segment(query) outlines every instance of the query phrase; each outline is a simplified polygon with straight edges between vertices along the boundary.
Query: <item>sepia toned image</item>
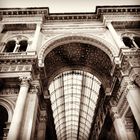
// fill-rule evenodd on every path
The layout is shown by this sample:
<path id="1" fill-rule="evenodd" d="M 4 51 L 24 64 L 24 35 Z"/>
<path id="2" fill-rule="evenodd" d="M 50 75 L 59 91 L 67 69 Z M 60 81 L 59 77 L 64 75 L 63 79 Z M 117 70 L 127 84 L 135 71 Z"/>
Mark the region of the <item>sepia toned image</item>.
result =
<path id="1" fill-rule="evenodd" d="M 0 140 L 140 140 L 140 0 L 134 0 L 118 1 L 112 0 L 103 0 L 99 1 L 95 0 L 73 0 L 69 1 L 65 0 L 26 0 L 22 1 L 18 0 L 13 1 L 7 0 L 0 0 Z"/>

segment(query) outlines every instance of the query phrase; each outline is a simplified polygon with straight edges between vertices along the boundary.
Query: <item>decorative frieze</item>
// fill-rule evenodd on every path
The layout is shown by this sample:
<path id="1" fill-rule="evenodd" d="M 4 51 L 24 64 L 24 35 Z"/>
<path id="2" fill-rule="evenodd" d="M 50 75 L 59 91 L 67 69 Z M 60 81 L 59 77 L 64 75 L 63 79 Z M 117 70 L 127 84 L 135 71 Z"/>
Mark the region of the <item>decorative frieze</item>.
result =
<path id="1" fill-rule="evenodd" d="M 33 60 L 31 59 L 36 59 L 37 57 L 37 56 L 35 52 L 29 53 L 31 52 L 18 52 L 14 53 L 2 52 L 4 53 L 0 53 L 0 60 L 4 59 L 2 60 L 8 59 L 6 60 L 11 59 L 9 60 L 14 59 L 14 60 L 17 59 L 15 60 L 22 59 L 26 59 L 27 60 L 28 59 Z"/>
<path id="2" fill-rule="evenodd" d="M 0 72 L 19 72 L 32 71 L 32 65 L 7 65 L 5 64 L 4 66 L 4 64 L 0 66 Z"/>
<path id="3" fill-rule="evenodd" d="M 17 88 L 5 88 L 0 92 L 0 96 L 3 95 L 18 94 L 19 93 L 19 89 Z"/>

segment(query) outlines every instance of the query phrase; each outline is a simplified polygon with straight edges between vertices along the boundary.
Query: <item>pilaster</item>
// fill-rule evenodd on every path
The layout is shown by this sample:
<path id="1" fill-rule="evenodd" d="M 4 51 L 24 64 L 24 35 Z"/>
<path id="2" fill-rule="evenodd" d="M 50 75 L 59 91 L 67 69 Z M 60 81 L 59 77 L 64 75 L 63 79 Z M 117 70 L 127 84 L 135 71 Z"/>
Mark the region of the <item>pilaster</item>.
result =
<path id="1" fill-rule="evenodd" d="M 27 51 L 37 51 L 38 43 L 39 45 L 40 36 L 40 32 L 42 24 L 41 23 L 37 23 L 36 25 L 36 29 L 34 35 L 31 47 L 29 47 L 28 46 Z"/>

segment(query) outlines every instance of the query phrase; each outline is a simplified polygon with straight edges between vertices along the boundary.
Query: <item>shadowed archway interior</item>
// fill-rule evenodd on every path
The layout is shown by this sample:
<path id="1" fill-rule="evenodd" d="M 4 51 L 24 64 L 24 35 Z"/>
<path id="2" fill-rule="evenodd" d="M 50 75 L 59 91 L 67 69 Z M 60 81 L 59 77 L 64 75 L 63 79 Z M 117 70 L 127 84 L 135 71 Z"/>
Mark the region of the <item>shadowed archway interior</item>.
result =
<path id="1" fill-rule="evenodd" d="M 100 81 L 103 82 L 104 82 L 105 79 L 109 86 L 110 85 L 112 81 L 111 77 L 110 72 L 112 68 L 112 64 L 107 54 L 100 49 L 92 45 L 88 44 L 74 42 L 72 43 L 64 44 L 53 49 L 46 57 L 44 62 L 45 64 L 45 70 L 46 76 L 44 80 L 44 86 L 48 85 L 50 81 L 52 81 L 55 76 L 64 71 L 67 69 L 67 70 L 72 69 L 85 69 L 91 73 L 96 72 L 97 75 L 95 76 L 99 77 Z"/>

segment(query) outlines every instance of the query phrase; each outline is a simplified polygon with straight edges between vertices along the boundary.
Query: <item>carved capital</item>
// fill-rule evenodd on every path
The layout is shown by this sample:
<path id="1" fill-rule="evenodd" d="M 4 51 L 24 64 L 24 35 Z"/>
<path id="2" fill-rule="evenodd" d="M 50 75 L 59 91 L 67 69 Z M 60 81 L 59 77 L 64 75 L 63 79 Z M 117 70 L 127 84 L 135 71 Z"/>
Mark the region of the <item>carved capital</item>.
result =
<path id="1" fill-rule="evenodd" d="M 133 81 L 130 81 L 127 86 L 127 90 L 133 89 L 138 87 L 137 86 Z"/>
<path id="2" fill-rule="evenodd" d="M 30 91 L 31 93 L 40 95 L 41 91 L 40 86 L 40 84 L 38 80 L 35 80 L 31 82 L 31 87 Z"/>
<path id="3" fill-rule="evenodd" d="M 113 121 L 116 119 L 120 118 L 120 115 L 119 115 L 117 107 L 112 107 L 111 109 L 111 113 L 110 113 Z"/>
<path id="4" fill-rule="evenodd" d="M 20 86 L 29 86 L 29 82 L 31 79 L 31 77 L 19 77 L 19 79 L 21 82 Z"/>

